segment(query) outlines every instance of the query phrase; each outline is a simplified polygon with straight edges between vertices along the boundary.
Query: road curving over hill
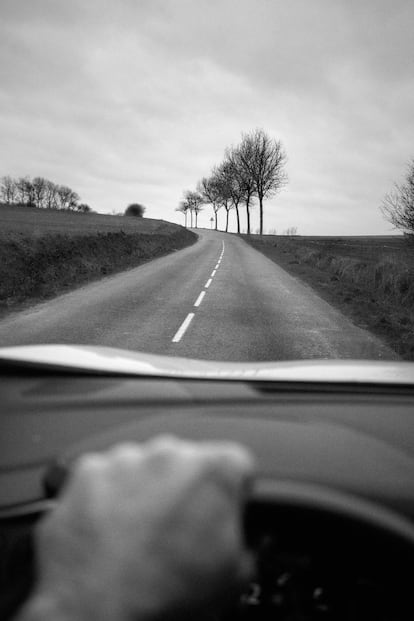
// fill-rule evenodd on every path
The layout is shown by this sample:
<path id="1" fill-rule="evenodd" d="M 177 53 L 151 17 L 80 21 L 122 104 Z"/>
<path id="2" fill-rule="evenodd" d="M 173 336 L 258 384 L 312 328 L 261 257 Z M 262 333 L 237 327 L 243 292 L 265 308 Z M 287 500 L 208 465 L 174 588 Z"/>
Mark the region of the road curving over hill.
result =
<path id="1" fill-rule="evenodd" d="M 0 322 L 0 346 L 46 343 L 92 344 L 130 349 L 153 353 L 223 361 L 255 361 L 323 358 L 372 359 L 397 359 L 396 354 L 370 333 L 359 328 L 315 293 L 312 289 L 293 277 L 235 235 L 199 230 L 199 241 L 191 246 L 136 268 L 108 277 L 20 313 L 13 314 Z"/>

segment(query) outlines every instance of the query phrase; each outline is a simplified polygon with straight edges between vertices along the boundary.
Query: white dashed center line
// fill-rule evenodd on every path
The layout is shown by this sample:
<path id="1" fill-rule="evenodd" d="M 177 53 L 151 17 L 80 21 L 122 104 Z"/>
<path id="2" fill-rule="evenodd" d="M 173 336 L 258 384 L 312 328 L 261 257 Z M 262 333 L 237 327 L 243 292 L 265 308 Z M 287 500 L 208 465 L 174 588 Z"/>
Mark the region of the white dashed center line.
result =
<path id="1" fill-rule="evenodd" d="M 222 241 L 222 250 L 218 261 L 210 277 L 207 281 L 202 292 L 200 294 L 194 304 L 194 307 L 199 307 L 203 299 L 206 294 L 206 290 L 211 286 L 212 280 L 216 274 L 218 268 L 219 268 L 224 252 L 224 241 Z M 172 340 L 173 343 L 177 343 L 181 340 L 195 315 L 195 313 L 189 313 L 176 333 Z"/>
<path id="2" fill-rule="evenodd" d="M 204 291 L 202 291 L 194 304 L 195 307 L 198 307 L 201 303 L 204 297 L 206 292 Z"/>
<path id="3" fill-rule="evenodd" d="M 175 335 L 172 340 L 173 343 L 179 342 L 190 324 L 194 316 L 194 313 L 189 313 L 179 329 Z"/>

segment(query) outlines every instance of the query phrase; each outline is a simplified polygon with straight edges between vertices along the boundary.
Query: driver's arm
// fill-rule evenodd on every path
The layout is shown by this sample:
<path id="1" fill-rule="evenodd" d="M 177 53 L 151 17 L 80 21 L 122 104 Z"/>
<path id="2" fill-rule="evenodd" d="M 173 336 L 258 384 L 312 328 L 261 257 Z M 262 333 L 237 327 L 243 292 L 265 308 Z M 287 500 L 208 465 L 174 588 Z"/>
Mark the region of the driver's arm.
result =
<path id="1" fill-rule="evenodd" d="M 243 447 L 227 443 L 191 443 L 172 438 L 159 438 L 144 444 L 121 445 L 101 454 L 92 454 L 81 458 L 73 472 L 57 507 L 41 524 L 37 533 L 38 581 L 34 592 L 18 620 L 23 621 L 120 621 L 136 619 L 151 619 L 163 616 L 185 616 L 218 609 L 228 595 L 238 587 L 250 571 L 250 558 L 243 546 L 241 527 L 241 511 L 246 483 L 252 472 L 252 457 Z"/>

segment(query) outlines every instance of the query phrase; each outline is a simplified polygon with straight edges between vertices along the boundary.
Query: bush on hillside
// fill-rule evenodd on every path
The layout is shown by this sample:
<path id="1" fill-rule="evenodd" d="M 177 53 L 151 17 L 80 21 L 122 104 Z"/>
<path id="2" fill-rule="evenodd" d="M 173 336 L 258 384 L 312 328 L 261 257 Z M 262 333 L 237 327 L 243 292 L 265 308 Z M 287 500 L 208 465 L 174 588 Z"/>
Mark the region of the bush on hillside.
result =
<path id="1" fill-rule="evenodd" d="M 142 217 L 143 217 L 144 213 L 146 209 L 144 206 L 138 203 L 133 203 L 128 206 L 125 211 L 125 216 Z"/>
<path id="2" fill-rule="evenodd" d="M 85 203 L 81 203 L 76 206 L 75 211 L 79 212 L 80 213 L 91 213 L 92 211 L 91 207 L 87 204 Z"/>

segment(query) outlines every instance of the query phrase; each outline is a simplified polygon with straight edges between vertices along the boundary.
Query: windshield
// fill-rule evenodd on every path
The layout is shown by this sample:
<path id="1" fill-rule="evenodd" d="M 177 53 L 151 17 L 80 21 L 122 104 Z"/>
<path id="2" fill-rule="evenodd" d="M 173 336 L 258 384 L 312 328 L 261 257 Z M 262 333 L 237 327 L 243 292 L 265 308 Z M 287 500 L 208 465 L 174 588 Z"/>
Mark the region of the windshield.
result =
<path id="1" fill-rule="evenodd" d="M 321 359 L 412 360 L 414 356 L 414 132 L 413 37 L 414 5 L 411 0 L 312 0 L 220 0 L 69 2 L 3 0 L 0 9 L 0 133 L 0 346 L 70 344 L 113 347 L 140 352 L 219 361 L 267 361 Z"/>

